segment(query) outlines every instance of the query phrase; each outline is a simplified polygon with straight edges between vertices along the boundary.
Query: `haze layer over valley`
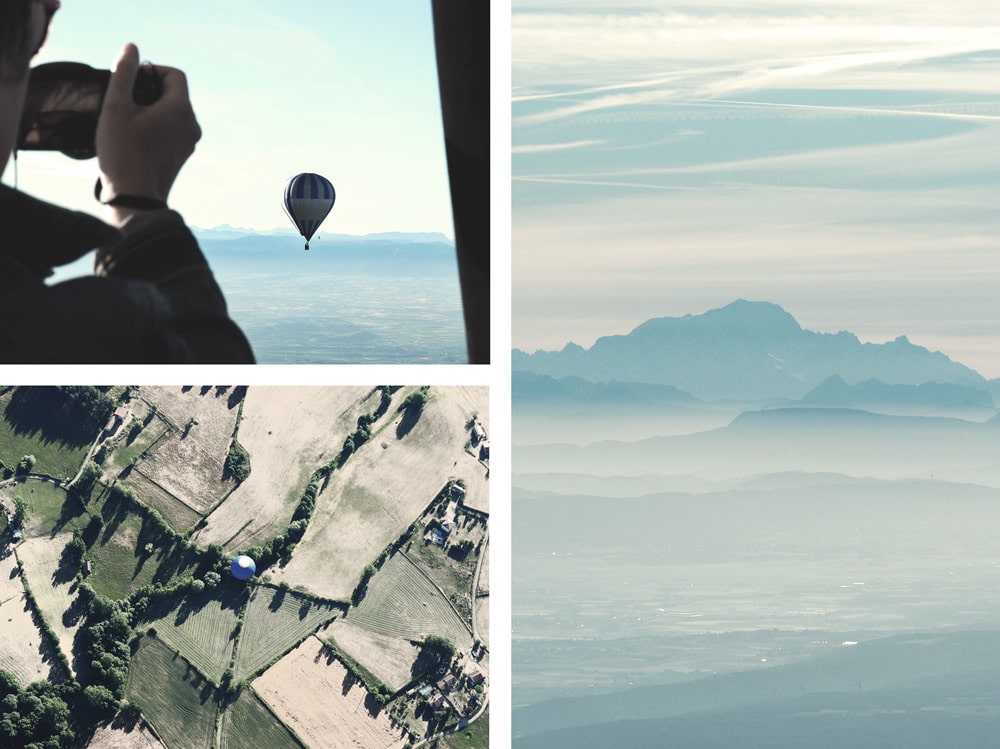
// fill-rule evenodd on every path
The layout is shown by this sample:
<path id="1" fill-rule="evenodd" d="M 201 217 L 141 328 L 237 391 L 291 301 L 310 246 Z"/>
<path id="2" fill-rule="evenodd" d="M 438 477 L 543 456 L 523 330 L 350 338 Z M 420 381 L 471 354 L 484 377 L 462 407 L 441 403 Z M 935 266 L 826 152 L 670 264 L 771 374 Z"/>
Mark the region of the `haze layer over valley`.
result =
<path id="1" fill-rule="evenodd" d="M 669 737 L 675 746 L 739 746 L 884 746 L 897 741 L 912 746 L 979 746 L 997 728 L 1000 664 L 986 654 L 997 652 L 1000 579 L 995 529 L 1000 519 L 1000 421 L 994 399 L 998 384 L 942 354 L 914 345 L 903 335 L 885 344 L 862 343 L 850 332 L 820 333 L 803 329 L 787 311 L 768 303 L 740 301 L 704 314 L 650 320 L 624 336 L 601 338 L 588 350 L 570 343 L 561 352 L 513 353 L 513 690 L 515 747 L 660 746 Z"/>

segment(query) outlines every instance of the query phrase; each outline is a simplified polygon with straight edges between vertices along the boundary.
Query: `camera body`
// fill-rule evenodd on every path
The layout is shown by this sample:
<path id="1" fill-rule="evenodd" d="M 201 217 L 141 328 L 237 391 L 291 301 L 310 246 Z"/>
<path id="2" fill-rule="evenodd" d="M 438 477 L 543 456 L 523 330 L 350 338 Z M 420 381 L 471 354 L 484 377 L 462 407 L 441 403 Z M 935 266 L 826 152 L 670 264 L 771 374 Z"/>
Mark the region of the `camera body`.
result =
<path id="1" fill-rule="evenodd" d="M 55 62 L 37 66 L 30 71 L 28 87 L 17 140 L 17 150 L 59 151 L 75 159 L 87 159 L 96 156 L 95 139 L 98 119 L 111 75 L 110 70 L 96 69 L 82 63 L 68 62 Z M 154 67 L 147 63 L 139 68 L 133 90 L 133 98 L 136 104 L 147 106 L 158 100 L 162 94 L 162 82 Z"/>

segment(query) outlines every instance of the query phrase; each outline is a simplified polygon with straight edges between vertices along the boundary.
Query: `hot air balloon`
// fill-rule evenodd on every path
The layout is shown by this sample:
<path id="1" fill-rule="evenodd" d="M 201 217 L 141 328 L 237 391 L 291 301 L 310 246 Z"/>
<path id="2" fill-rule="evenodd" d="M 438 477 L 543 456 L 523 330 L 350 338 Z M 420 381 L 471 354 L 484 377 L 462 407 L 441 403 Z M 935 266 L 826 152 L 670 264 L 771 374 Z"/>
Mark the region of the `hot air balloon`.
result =
<path id="1" fill-rule="evenodd" d="M 305 249 L 309 250 L 309 241 L 333 207 L 336 196 L 332 183 L 323 176 L 312 173 L 303 173 L 290 178 L 285 185 L 283 204 L 287 215 L 306 240 Z"/>
<path id="2" fill-rule="evenodd" d="M 239 580 L 247 580 L 255 573 L 255 563 L 249 556 L 241 555 L 233 559 L 231 565 L 231 572 L 234 577 Z"/>

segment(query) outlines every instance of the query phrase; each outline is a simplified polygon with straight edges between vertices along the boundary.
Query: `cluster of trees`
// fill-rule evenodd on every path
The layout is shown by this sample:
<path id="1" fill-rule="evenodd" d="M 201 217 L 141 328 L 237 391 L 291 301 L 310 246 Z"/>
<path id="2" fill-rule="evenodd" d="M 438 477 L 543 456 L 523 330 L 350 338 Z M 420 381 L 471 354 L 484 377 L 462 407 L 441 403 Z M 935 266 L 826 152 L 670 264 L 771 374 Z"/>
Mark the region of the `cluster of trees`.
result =
<path id="1" fill-rule="evenodd" d="M 86 622 L 81 632 L 82 643 L 90 665 L 90 684 L 83 690 L 88 709 L 98 714 L 110 715 L 118 708 L 120 701 L 124 696 L 131 651 L 129 645 L 132 631 L 131 620 L 133 612 L 128 601 L 114 602 L 95 594 L 90 585 L 80 584 L 80 598 L 88 612 Z"/>
<path id="2" fill-rule="evenodd" d="M 85 505 L 89 500 L 96 484 L 101 475 L 101 471 L 95 463 L 88 460 L 85 464 L 81 472 L 79 477 L 68 490 L 68 495 L 71 500 L 78 501 Z"/>
<path id="3" fill-rule="evenodd" d="M 237 483 L 242 483 L 249 475 L 251 470 L 250 459 L 250 455 L 242 445 L 234 438 L 232 441 L 224 466 L 226 473 L 234 478 Z"/>
<path id="4" fill-rule="evenodd" d="M 422 386 L 420 389 L 412 393 L 404 399 L 398 409 L 400 411 L 410 411 L 419 414 L 423 407 L 427 401 L 427 394 L 429 390 L 429 386 Z"/>
<path id="5" fill-rule="evenodd" d="M 75 681 L 60 686 L 41 681 L 34 683 L 23 689 L 11 674 L 0 669 L 0 746 L 15 749 L 26 747 L 33 749 L 57 749 L 68 745 L 76 738 L 70 723 L 71 710 L 65 699 L 74 693 Z"/>
<path id="6" fill-rule="evenodd" d="M 30 473 L 36 463 L 36 459 L 34 455 L 29 454 L 22 457 L 23 458 L 19 461 L 15 470 L 15 474 L 19 476 L 23 476 Z"/>
<path id="7" fill-rule="evenodd" d="M 18 528 L 22 527 L 28 515 L 28 511 L 26 503 L 21 496 L 14 496 L 14 511 L 11 520 L 13 527 Z"/>
<path id="8" fill-rule="evenodd" d="M 81 420 L 93 431 L 103 428 L 115 408 L 115 403 L 109 396 L 92 386 L 58 386 L 53 389 L 58 395 L 59 408 L 64 415 Z"/>
<path id="9" fill-rule="evenodd" d="M 426 653 L 438 658 L 439 662 L 450 663 L 454 657 L 456 652 L 456 648 L 453 642 L 449 639 L 445 637 L 437 635 L 428 635 L 424 640 L 422 644 L 422 653 Z"/>

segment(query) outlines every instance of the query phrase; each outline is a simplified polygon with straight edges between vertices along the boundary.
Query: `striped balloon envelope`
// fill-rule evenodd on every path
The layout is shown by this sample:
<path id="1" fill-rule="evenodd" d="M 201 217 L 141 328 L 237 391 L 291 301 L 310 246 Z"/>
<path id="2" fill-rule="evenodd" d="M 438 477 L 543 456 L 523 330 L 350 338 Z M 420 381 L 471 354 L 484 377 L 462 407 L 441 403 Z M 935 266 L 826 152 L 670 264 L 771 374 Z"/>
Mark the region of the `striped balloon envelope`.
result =
<path id="1" fill-rule="evenodd" d="M 312 173 L 303 173 L 290 178 L 285 184 L 283 204 L 287 215 L 306 240 L 305 249 L 309 250 L 309 241 L 315 233 L 334 205 L 336 194 L 332 183 L 323 176 Z"/>

